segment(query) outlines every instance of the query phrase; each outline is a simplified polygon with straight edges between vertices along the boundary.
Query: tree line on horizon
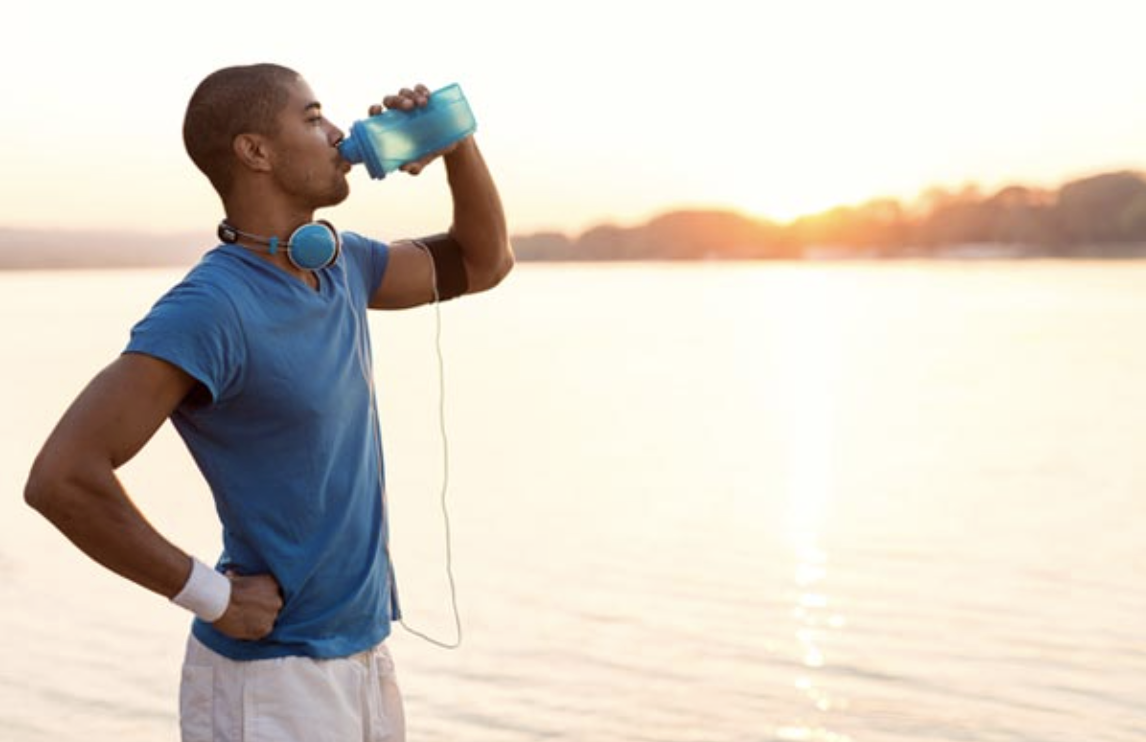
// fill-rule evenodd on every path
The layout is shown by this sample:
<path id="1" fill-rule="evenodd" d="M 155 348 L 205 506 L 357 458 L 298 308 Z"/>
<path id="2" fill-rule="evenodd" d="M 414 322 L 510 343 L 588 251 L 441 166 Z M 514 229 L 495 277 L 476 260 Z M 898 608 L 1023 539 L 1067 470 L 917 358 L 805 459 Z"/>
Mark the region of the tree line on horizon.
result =
<path id="1" fill-rule="evenodd" d="M 932 188 L 908 205 L 887 197 L 852 206 L 842 206 L 784 223 L 755 218 L 731 210 L 679 210 L 662 214 L 639 226 L 598 225 L 574 237 L 556 231 L 513 236 L 513 246 L 520 260 L 638 260 L 1004 257 L 1146 257 L 1146 175 L 1125 169 L 1070 181 L 1055 190 L 1011 185 L 987 195 L 974 185 L 955 190 Z M 156 236 L 120 231 L 94 233 L 0 228 L 0 269 L 192 265 L 204 250 L 201 233 L 163 235 L 162 250 L 156 250 Z"/>
<path id="2" fill-rule="evenodd" d="M 514 237 L 515 253 L 524 260 L 765 259 L 797 259 L 821 257 L 941 257 L 964 254 L 1065 257 L 1146 256 L 1146 176 L 1129 170 L 1101 174 L 1070 181 L 1055 190 L 1012 185 L 986 195 L 975 185 L 953 191 L 933 187 L 910 205 L 891 198 L 875 199 L 859 205 L 838 207 L 783 224 L 726 210 L 684 210 L 665 213 L 638 227 L 595 226 L 575 238 L 555 231 Z"/>

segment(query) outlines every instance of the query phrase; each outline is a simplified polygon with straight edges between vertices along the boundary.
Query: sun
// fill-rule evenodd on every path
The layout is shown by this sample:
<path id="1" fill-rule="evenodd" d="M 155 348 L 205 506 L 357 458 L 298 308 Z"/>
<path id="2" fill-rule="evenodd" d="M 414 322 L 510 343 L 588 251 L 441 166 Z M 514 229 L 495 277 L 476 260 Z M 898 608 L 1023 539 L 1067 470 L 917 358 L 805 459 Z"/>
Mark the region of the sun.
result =
<path id="1" fill-rule="evenodd" d="M 753 217 L 780 223 L 788 223 L 800 217 L 820 213 L 839 206 L 856 205 L 884 195 L 874 191 L 875 184 L 864 182 L 863 178 L 847 178 L 845 173 L 836 172 L 831 179 L 814 180 L 799 172 L 784 173 L 774 169 L 766 176 L 753 169 L 748 172 L 729 172 L 710 187 L 710 201 L 722 204 Z"/>

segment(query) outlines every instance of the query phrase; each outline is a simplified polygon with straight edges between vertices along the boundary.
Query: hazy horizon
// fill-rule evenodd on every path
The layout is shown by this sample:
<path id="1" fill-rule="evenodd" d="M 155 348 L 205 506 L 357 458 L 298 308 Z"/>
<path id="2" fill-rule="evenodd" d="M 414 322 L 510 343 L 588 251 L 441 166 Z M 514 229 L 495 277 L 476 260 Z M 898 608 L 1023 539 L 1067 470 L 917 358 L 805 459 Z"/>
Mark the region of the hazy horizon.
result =
<path id="1" fill-rule="evenodd" d="M 605 215 L 588 217 L 580 223 L 539 224 L 517 229 L 510 214 L 510 230 L 516 235 L 559 234 L 573 239 L 599 227 L 629 227 L 638 226 L 664 215 L 679 212 L 725 212 L 738 214 L 746 218 L 782 226 L 790 225 L 802 219 L 823 215 L 838 209 L 855 208 L 882 200 L 894 201 L 908 208 L 913 208 L 939 192 L 953 196 L 970 191 L 988 195 L 1004 188 L 1017 187 L 1038 191 L 1053 192 L 1067 183 L 1109 173 L 1129 172 L 1146 173 L 1146 169 L 1127 166 L 1107 169 L 1086 168 L 1055 182 L 1035 182 L 1011 180 L 989 186 L 969 179 L 958 183 L 934 183 L 922 185 L 914 192 L 899 196 L 877 193 L 852 201 L 829 204 L 818 210 L 793 214 L 786 218 L 778 218 L 765 213 L 756 213 L 733 204 L 714 202 L 691 202 L 669 203 L 652 207 L 648 212 L 634 215 L 627 219 L 612 219 Z M 29 223 L 16 220 L 0 222 L 0 247 L 5 233 L 25 236 L 70 234 L 167 238 L 175 237 L 213 240 L 221 209 L 215 219 L 198 225 L 163 228 L 140 221 L 127 221 L 115 224 Z M 409 234 L 394 234 L 392 230 L 384 230 L 381 234 L 364 230 L 350 222 L 344 224 L 340 221 L 338 226 L 388 239 L 398 239 Z M 318 215 L 329 219 L 336 218 L 341 205 L 320 211 Z"/>

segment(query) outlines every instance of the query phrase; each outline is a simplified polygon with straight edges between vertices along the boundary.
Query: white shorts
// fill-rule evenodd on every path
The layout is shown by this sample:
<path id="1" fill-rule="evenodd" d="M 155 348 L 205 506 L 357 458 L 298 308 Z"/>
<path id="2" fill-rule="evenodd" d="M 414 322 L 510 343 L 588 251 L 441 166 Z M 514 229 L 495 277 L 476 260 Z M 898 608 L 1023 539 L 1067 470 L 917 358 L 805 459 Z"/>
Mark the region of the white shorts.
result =
<path id="1" fill-rule="evenodd" d="M 182 742 L 405 742 L 405 727 L 403 707 L 390 654 L 384 643 L 351 657 L 321 660 L 304 657 L 291 657 L 243 662 L 231 660 L 212 651 L 192 636 L 188 639 L 180 692 L 180 725 Z"/>

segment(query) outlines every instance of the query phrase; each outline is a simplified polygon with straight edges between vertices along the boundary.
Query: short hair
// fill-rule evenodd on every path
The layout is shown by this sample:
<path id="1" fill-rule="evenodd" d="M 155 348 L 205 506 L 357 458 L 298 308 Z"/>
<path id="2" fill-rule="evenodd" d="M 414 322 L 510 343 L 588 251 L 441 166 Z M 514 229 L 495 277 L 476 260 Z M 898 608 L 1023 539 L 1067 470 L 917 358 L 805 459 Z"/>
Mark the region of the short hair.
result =
<path id="1" fill-rule="evenodd" d="M 183 133 L 185 147 L 193 162 L 208 178 L 221 197 L 226 197 L 233 183 L 234 154 L 232 148 L 235 137 L 246 132 L 274 136 L 277 132 L 276 118 L 288 101 L 287 87 L 301 78 L 297 72 L 277 64 L 261 63 L 251 65 L 227 67 L 212 73 L 199 84 L 189 101 L 184 120 Z"/>

